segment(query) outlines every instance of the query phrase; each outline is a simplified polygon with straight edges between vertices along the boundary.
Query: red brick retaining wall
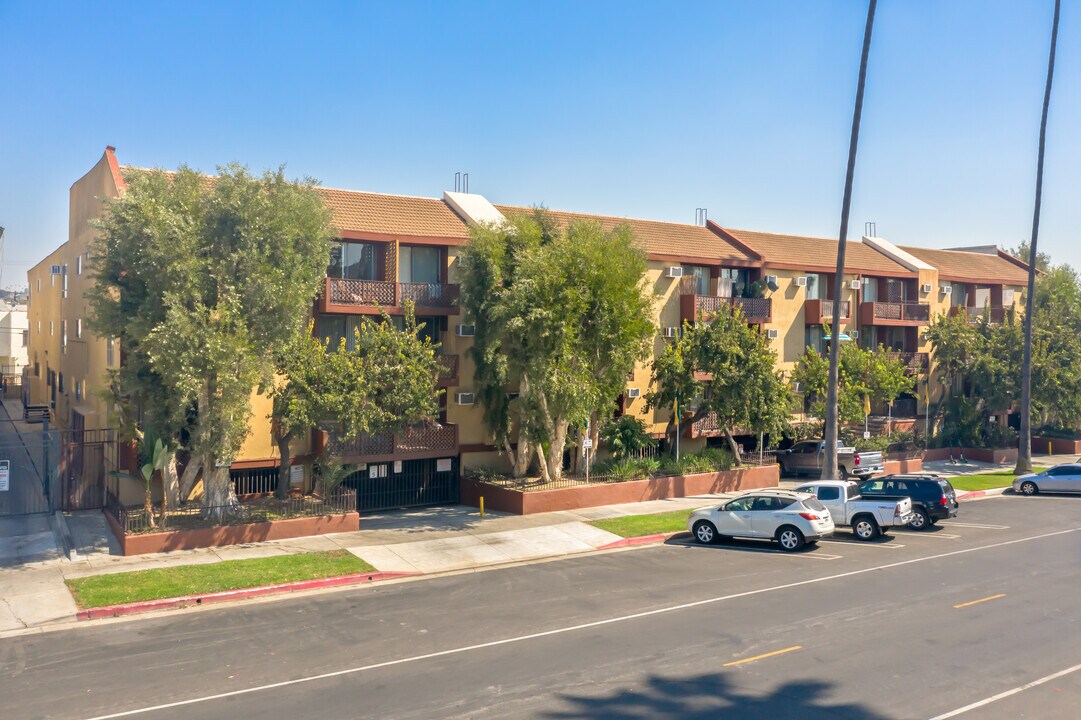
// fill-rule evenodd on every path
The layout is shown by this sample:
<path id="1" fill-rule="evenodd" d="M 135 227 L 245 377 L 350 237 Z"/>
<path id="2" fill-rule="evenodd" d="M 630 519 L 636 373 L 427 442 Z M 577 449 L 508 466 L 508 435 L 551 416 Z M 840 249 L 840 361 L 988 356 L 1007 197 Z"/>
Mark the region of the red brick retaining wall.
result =
<path id="1" fill-rule="evenodd" d="M 1034 453 L 1048 453 L 1048 444 L 1050 443 L 1051 454 L 1081 455 L 1081 440 L 1058 438 L 1032 437 L 1031 448 Z"/>
<path id="2" fill-rule="evenodd" d="M 923 471 L 922 459 L 918 458 L 911 459 L 891 460 L 888 459 L 884 461 L 884 474 L 918 473 Z"/>
<path id="3" fill-rule="evenodd" d="M 997 449 L 981 448 L 958 448 L 933 448 L 925 451 L 924 460 L 929 461 L 949 460 L 951 455 L 958 460 L 961 454 L 968 460 L 992 463 L 1005 463 L 1016 462 L 1018 452 L 1016 448 Z"/>
<path id="4" fill-rule="evenodd" d="M 107 520 L 121 546 L 124 555 L 133 555 L 200 548 L 224 546 L 263 541 L 287 539 L 333 533 L 355 531 L 359 529 L 359 514 L 355 512 L 334 515 L 307 517 L 207 528 L 187 529 L 155 533 L 125 535 L 113 517 L 105 511 Z"/>
<path id="5" fill-rule="evenodd" d="M 728 471 L 569 487 L 555 490 L 523 491 L 495 486 L 465 478 L 461 480 L 460 503 L 477 507 L 480 497 L 484 496 L 486 508 L 522 515 L 643 501 L 777 486 L 779 482 L 779 468 L 776 464 L 760 467 L 748 467 Z"/>

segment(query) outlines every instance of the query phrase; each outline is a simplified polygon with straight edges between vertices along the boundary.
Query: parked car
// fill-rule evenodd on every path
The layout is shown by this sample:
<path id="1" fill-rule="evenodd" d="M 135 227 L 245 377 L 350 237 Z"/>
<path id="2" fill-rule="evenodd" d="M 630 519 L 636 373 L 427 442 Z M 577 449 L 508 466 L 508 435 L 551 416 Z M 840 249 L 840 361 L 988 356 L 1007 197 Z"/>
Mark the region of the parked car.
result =
<path id="1" fill-rule="evenodd" d="M 713 505 L 695 510 L 688 519 L 687 526 L 698 542 L 705 544 L 714 543 L 726 538 L 764 538 L 776 541 L 783 550 L 792 552 L 833 534 L 834 524 L 827 509 L 813 495 L 784 490 L 760 490 L 745 493 L 720 505 Z"/>
<path id="2" fill-rule="evenodd" d="M 796 443 L 793 447 L 777 453 L 777 460 L 781 467 L 782 474 L 821 474 L 824 458 L 824 440 L 807 440 Z M 875 451 L 857 451 L 851 447 L 846 447 L 838 440 L 838 460 L 840 479 L 846 480 L 850 477 L 865 477 L 884 472 L 884 459 L 882 453 Z"/>
<path id="3" fill-rule="evenodd" d="M 835 481 L 822 480 L 796 487 L 796 492 L 813 494 L 829 511 L 835 525 L 851 526 L 855 537 L 860 540 L 868 541 L 877 538 L 889 528 L 908 524 L 912 519 L 912 503 L 909 498 L 889 499 L 865 499 L 860 495 L 857 483 L 850 481 Z"/>
<path id="4" fill-rule="evenodd" d="M 957 516 L 959 507 L 954 488 L 945 478 L 931 473 L 901 474 L 884 476 L 863 482 L 859 487 L 861 497 L 885 500 L 896 500 L 906 497 L 911 500 L 913 516 L 909 523 L 909 527 L 916 530 L 926 530 L 940 520 Z"/>
<path id="5" fill-rule="evenodd" d="M 1017 477 L 1012 484 L 1013 491 L 1030 496 L 1043 492 L 1081 492 L 1081 462 L 1054 466 L 1039 473 L 1028 474 Z"/>

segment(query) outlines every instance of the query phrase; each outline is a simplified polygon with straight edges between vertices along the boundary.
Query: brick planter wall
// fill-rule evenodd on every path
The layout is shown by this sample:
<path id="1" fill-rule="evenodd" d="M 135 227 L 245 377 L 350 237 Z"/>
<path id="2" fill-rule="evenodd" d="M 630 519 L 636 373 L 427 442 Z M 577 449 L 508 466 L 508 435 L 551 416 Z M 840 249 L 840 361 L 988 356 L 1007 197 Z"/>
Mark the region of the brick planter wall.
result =
<path id="1" fill-rule="evenodd" d="M 643 501 L 777 486 L 779 482 L 779 468 L 776 464 L 760 467 L 748 467 L 728 471 L 569 487 L 554 490 L 522 491 L 490 485 L 465 478 L 461 481 L 460 503 L 468 505 L 479 506 L 479 497 L 484 496 L 486 508 L 523 515 Z"/>
<path id="2" fill-rule="evenodd" d="M 890 474 L 917 473 L 922 472 L 924 462 L 919 458 L 913 458 L 911 459 L 902 459 L 894 460 L 886 459 L 884 462 L 884 474 Z"/>
<path id="3" fill-rule="evenodd" d="M 1051 443 L 1051 454 L 1081 455 L 1081 440 L 1058 438 L 1032 437 L 1031 448 L 1034 453 L 1047 453 L 1048 449 L 1048 443 Z"/>
<path id="4" fill-rule="evenodd" d="M 126 535 L 109 512 L 105 512 L 105 516 L 125 555 L 135 555 L 210 547 L 216 547 L 271 540 L 279 540 L 333 533 L 355 531 L 359 529 L 359 514 L 355 512 L 333 515 L 296 518 L 253 523 L 141 534 Z"/>

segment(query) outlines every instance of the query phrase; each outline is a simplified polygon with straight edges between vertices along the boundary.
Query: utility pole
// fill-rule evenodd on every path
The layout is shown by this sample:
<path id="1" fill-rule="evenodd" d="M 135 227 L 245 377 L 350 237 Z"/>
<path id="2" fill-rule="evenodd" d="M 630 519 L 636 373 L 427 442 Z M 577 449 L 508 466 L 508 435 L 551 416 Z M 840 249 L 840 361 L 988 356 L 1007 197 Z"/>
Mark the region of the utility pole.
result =
<path id="1" fill-rule="evenodd" d="M 836 479 L 839 473 L 838 464 L 838 396 L 841 305 L 848 228 L 855 163 L 856 158 L 869 52 L 877 1 L 870 0 L 868 8 L 858 81 L 842 207 L 836 270 L 834 280 L 834 296 L 830 350 L 824 441 L 825 454 L 822 472 L 822 479 Z"/>
<path id="2" fill-rule="evenodd" d="M 1030 247 L 1026 308 L 1023 323 L 1024 341 L 1023 346 L 1020 431 L 1018 458 L 1015 468 L 1015 474 L 1032 473 L 1031 444 L 1031 387 L 1032 365 L 1032 325 L 1033 319 L 1038 237 L 1041 206 L 1047 120 L 1054 70 L 1060 10 L 1060 0 L 1055 0 L 1048 65 L 1042 111 L 1039 139 L 1035 198 Z"/>

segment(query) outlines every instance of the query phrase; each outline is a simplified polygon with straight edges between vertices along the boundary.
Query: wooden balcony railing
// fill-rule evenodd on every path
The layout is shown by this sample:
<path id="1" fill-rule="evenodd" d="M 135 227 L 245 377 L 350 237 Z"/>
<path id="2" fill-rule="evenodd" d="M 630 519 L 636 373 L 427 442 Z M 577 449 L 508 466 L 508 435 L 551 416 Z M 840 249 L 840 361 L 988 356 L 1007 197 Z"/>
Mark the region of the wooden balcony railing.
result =
<path id="1" fill-rule="evenodd" d="M 681 319 L 692 322 L 700 320 L 708 321 L 724 306 L 739 308 L 745 320 L 750 323 L 762 323 L 769 322 L 772 317 L 772 304 L 770 298 L 723 297 L 696 295 L 682 295 L 681 300 Z"/>
<path id="2" fill-rule="evenodd" d="M 875 302 L 864 302 L 860 308 L 860 317 L 861 323 L 871 325 L 915 325 L 928 323 L 930 319 L 930 305 L 922 303 Z"/>
<path id="3" fill-rule="evenodd" d="M 910 373 L 917 374 L 922 374 L 929 371 L 929 354 L 922 352 L 900 352 L 892 351 L 886 353 L 889 358 L 900 361 Z"/>
<path id="4" fill-rule="evenodd" d="M 459 355 L 437 355 L 436 358 L 440 365 L 440 370 L 437 379 L 437 387 L 450 387 L 457 386 L 459 381 Z"/>
<path id="5" fill-rule="evenodd" d="M 320 308 L 321 312 L 348 312 L 353 309 L 379 307 L 392 314 L 399 313 L 404 301 L 411 301 L 418 310 L 427 314 L 453 314 L 457 312 L 460 287 L 455 284 L 427 283 L 401 283 L 385 281 L 345 279 L 328 277 Z"/>
<path id="6" fill-rule="evenodd" d="M 834 304 L 834 300 L 812 299 L 805 302 L 805 320 L 806 324 L 821 324 L 833 322 Z M 851 320 L 851 301 L 840 301 L 840 306 L 841 320 Z"/>
<path id="7" fill-rule="evenodd" d="M 332 433 L 327 433 L 327 451 L 330 456 L 346 460 L 371 462 L 389 460 L 417 459 L 458 455 L 458 426 L 451 424 L 417 426 L 397 433 L 390 432 L 367 434 L 363 433 L 354 437 L 344 438 Z"/>
<path id="8" fill-rule="evenodd" d="M 953 316 L 964 314 L 971 325 L 983 320 L 991 324 L 1002 324 L 1005 320 L 1008 308 L 1001 306 L 971 307 L 963 307 L 955 306 L 950 308 L 950 314 Z"/>

